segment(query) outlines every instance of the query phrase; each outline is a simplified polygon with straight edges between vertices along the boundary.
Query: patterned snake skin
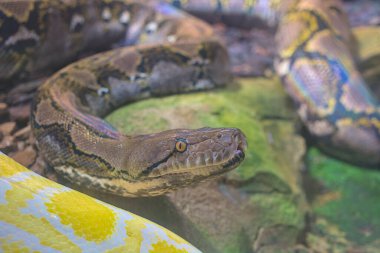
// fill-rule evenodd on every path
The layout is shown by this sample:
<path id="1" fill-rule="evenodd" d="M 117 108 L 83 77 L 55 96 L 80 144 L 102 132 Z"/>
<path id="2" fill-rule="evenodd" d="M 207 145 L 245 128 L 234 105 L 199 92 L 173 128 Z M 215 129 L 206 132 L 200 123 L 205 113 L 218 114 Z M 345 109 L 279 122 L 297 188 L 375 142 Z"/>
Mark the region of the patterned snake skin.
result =
<path id="1" fill-rule="evenodd" d="M 241 19 L 241 23 L 253 22 L 255 18 L 259 18 L 270 25 L 277 25 L 276 41 L 277 47 L 276 71 L 281 78 L 286 89 L 298 108 L 298 114 L 311 135 L 317 142 L 321 149 L 331 155 L 355 164 L 380 168 L 380 109 L 379 102 L 371 93 L 357 69 L 353 47 L 353 40 L 347 18 L 341 0 L 269 1 L 256 0 L 248 1 L 224 1 L 220 0 L 212 1 L 202 0 L 182 1 L 174 0 L 170 3 L 194 13 L 213 13 L 223 18 Z"/>
<path id="2" fill-rule="evenodd" d="M 243 134 L 237 129 L 172 130 L 150 135 L 130 136 L 122 135 L 100 118 L 121 105 L 149 97 L 210 89 L 222 86 L 229 81 L 228 58 L 225 48 L 215 39 L 211 28 L 203 22 L 161 4 L 101 0 L 85 1 L 18 1 L 9 0 L 0 2 L 0 81 L 29 77 L 48 67 L 59 66 L 72 59 L 85 48 L 98 48 L 123 38 L 125 43 L 143 42 L 148 44 L 119 49 L 93 56 L 71 64 L 50 77 L 39 90 L 33 104 L 31 122 L 41 152 L 52 167 L 71 181 L 123 196 L 139 196 L 156 195 L 219 175 L 236 167 L 243 160 L 246 143 Z M 278 24 L 277 36 L 278 56 L 276 68 L 288 92 L 296 103 L 302 121 L 326 152 L 352 162 L 378 167 L 380 163 L 380 121 L 378 101 L 369 92 L 356 68 L 351 48 L 351 34 L 340 1 L 311 0 L 307 1 L 241 1 L 211 1 L 201 7 L 226 11 L 245 10 L 247 14 L 260 16 L 271 24 Z M 167 252 L 157 246 L 166 247 L 174 252 L 197 252 L 180 239 L 172 239 L 172 235 L 131 215 L 40 178 L 16 165 L 1 154 L 0 221 L 0 245 L 9 249 L 23 245 L 28 248 L 44 251 L 45 247 L 71 252 L 92 251 L 92 246 L 104 251 L 120 247 L 130 239 L 129 250 L 133 252 Z M 110 230 L 92 229 L 89 219 L 84 221 L 79 217 L 90 210 L 80 205 L 86 203 L 103 213 L 104 222 L 112 222 Z M 175 5 L 190 9 L 203 1 L 174 1 Z M 53 245 L 47 238 L 68 243 L 72 248 Z M 75 218 L 68 203 L 80 203 Z M 140 236 L 145 226 L 148 235 Z M 45 237 L 42 232 L 53 231 Z M 113 244 L 112 239 L 118 240 L 120 244 Z"/>
<path id="3" fill-rule="evenodd" d="M 55 74 L 40 87 L 32 106 L 31 124 L 40 152 L 51 167 L 73 182 L 104 191 L 124 196 L 152 196 L 217 176 L 237 167 L 244 158 L 246 139 L 239 129 L 227 128 L 204 128 L 195 130 L 177 129 L 149 135 L 125 136 L 100 118 L 121 105 L 149 97 L 204 90 L 222 86 L 230 80 L 228 56 L 224 47 L 214 38 L 212 29 L 201 21 L 179 12 L 134 2 L 106 1 L 12 1 L 0 1 L 0 79 L 25 78 L 51 66 L 58 66 L 71 59 L 84 48 L 97 48 L 122 38 L 128 30 L 126 44 L 140 37 L 147 43 L 154 39 L 155 45 L 142 45 L 123 48 L 96 55 L 71 64 Z M 1 177 L 0 246 L 7 251 L 17 250 L 21 247 L 32 250 L 74 252 L 124 251 L 131 252 L 199 252 L 195 248 L 171 233 L 131 214 L 119 210 L 57 185 L 24 170 L 2 155 L 0 162 L 2 172 Z M 153 21 L 166 23 L 160 29 L 161 38 L 156 34 L 152 38 L 150 30 L 155 29 Z M 165 33 L 176 33 L 175 41 L 167 42 Z M 185 26 L 190 28 L 184 32 L 174 30 Z M 137 34 L 146 26 L 146 34 Z"/>
<path id="4" fill-rule="evenodd" d="M 181 238 L 169 231 L 145 219 L 92 198 L 88 196 L 65 187 L 40 176 L 23 167 L 10 158 L 0 152 L 0 252 L 65 252 L 69 253 L 80 252 L 133 252 L 156 253 L 167 252 L 190 253 L 198 253 L 199 251 Z"/>
<path id="5" fill-rule="evenodd" d="M 203 22 L 180 13 L 162 15 L 159 9 L 133 2 L 96 1 L 89 6 L 87 1 L 73 5 L 79 10 L 71 10 L 69 5 L 50 6 L 48 1 L 25 2 L 13 3 L 18 6 L 31 7 L 39 19 L 55 19 L 55 21 L 45 25 L 44 29 L 33 53 L 32 46 L 24 45 L 31 52 L 22 71 L 30 73 L 37 70 L 33 61 L 38 48 L 44 45 L 50 37 L 50 30 L 54 31 L 65 26 L 69 43 L 56 45 L 54 59 L 59 58 L 57 54 L 70 55 L 66 51 L 76 46 L 79 41 L 86 42 L 99 39 L 106 34 L 114 34 L 110 37 L 120 38 L 126 29 L 141 31 L 139 26 L 152 25 L 153 20 L 167 23 L 168 28 L 188 26 L 190 32 L 176 32 L 177 38 L 175 43 L 169 43 L 155 35 L 154 44 L 126 47 L 95 55 L 76 62 L 57 72 L 42 85 L 37 93 L 32 107 L 31 124 L 40 152 L 51 167 L 71 181 L 92 188 L 124 196 L 149 196 L 158 195 L 174 189 L 214 177 L 237 167 L 243 159 L 246 145 L 245 136 L 237 129 L 216 129 L 204 128 L 196 130 L 170 130 L 160 133 L 126 137 L 100 118 L 121 105 L 153 96 L 160 96 L 209 89 L 224 85 L 230 78 L 228 57 L 224 47 L 216 40 L 212 38 L 212 30 Z M 19 26 L 18 31 L 7 40 L 16 40 L 24 26 Z M 13 51 L 20 41 L 6 50 L 10 57 Z M 83 20 L 95 20 L 89 28 Z M 152 38 L 147 34 L 144 39 L 147 44 Z M 72 13 L 69 25 L 66 20 L 68 13 Z M 162 26 L 160 34 L 170 33 Z M 9 9 L 13 2 L 3 5 Z M 83 22 L 82 26 L 78 26 L 78 22 Z M 28 23 L 33 16 L 29 16 Z M 135 36 L 130 34 L 129 39 Z"/>

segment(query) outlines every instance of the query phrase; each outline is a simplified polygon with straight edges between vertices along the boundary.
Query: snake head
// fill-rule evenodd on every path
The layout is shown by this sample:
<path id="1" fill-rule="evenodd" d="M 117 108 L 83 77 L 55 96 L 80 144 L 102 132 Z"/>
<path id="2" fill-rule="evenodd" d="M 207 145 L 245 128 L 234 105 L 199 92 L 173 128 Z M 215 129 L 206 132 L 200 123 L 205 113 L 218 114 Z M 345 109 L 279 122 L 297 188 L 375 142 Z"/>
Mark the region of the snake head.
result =
<path id="1" fill-rule="evenodd" d="M 243 161 L 247 144 L 245 137 L 239 129 L 231 128 L 202 128 L 195 130 L 170 130 L 157 134 L 138 136 L 134 139 L 135 146 L 125 163 L 125 167 L 132 179 L 136 181 L 136 185 L 134 195 L 141 196 L 147 196 L 158 195 L 177 188 L 200 182 L 219 175 L 236 168 Z"/>

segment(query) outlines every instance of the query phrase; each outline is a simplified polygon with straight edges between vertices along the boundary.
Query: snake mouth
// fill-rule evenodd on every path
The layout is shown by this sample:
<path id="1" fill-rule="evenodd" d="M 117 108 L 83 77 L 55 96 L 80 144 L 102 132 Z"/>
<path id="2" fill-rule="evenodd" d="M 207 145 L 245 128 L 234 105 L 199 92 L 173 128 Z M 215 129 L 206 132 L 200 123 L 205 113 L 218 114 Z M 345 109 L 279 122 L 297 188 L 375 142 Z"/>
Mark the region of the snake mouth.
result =
<path id="1" fill-rule="evenodd" d="M 229 160 L 222 164 L 222 168 L 223 168 L 221 172 L 223 173 L 227 171 L 231 170 L 235 168 L 243 161 L 245 157 L 245 153 L 247 149 L 247 143 L 245 139 L 246 138 L 241 138 L 235 137 L 235 141 L 236 140 L 238 144 L 233 156 Z"/>
<path id="2" fill-rule="evenodd" d="M 243 150 L 236 150 L 234 156 L 226 162 L 223 164 L 223 168 L 226 169 L 228 169 L 236 167 L 235 165 L 236 165 L 242 161 L 245 157 L 245 154 Z"/>

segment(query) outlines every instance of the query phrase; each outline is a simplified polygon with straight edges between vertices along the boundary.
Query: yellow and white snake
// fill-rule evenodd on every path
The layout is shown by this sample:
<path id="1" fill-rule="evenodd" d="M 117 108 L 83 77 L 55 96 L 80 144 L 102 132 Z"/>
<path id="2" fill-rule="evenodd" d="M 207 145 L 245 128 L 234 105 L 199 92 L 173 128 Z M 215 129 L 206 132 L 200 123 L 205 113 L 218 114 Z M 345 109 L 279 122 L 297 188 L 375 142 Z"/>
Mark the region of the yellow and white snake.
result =
<path id="1" fill-rule="evenodd" d="M 0 153 L 0 252 L 65 252 L 69 253 L 84 252 L 141 252 L 150 253 L 173 252 L 200 252 L 186 241 L 164 228 L 145 219 L 133 214 L 102 202 L 49 180 L 25 168 L 4 154 Z"/>
<path id="2" fill-rule="evenodd" d="M 126 1 L 63 1 L 7 1 L 0 2 L 0 80 L 29 76 L 49 66 L 59 65 L 72 58 L 85 47 L 97 48 L 123 37 L 127 31 L 125 43 L 140 41 L 147 44 L 114 50 L 89 57 L 65 67 L 47 80 L 38 91 L 32 107 L 32 126 L 41 153 L 54 169 L 73 182 L 123 196 L 141 196 L 156 195 L 213 177 L 237 167 L 244 157 L 246 142 L 243 134 L 237 129 L 169 130 L 161 133 L 126 137 L 100 118 L 121 105 L 152 96 L 159 96 L 210 89 L 223 86 L 230 80 L 228 56 L 224 47 L 214 36 L 212 29 L 201 21 L 161 4 Z M 288 92 L 297 105 L 299 116 L 323 149 L 331 154 L 352 162 L 378 167 L 380 163 L 380 122 L 378 102 L 366 87 L 356 67 L 351 48 L 351 34 L 340 0 L 288 1 L 217 1 L 219 7 L 228 10 L 245 9 L 252 13 L 263 14 L 269 22 L 278 22 L 276 68 Z M 107 250 L 123 247 L 132 252 L 196 252 L 196 250 L 168 232 L 134 216 L 43 179 L 21 168 L 9 159 L 1 155 L 0 222 L 4 223 L 0 232 L 2 248 L 22 247 L 47 251 L 44 247 L 71 252 Z M 100 219 L 87 217 L 98 212 L 104 225 L 93 227 Z M 191 9 L 191 0 L 182 5 Z M 72 245 L 72 250 L 67 250 L 66 245 Z M 46 230 L 52 239 L 45 235 Z"/>

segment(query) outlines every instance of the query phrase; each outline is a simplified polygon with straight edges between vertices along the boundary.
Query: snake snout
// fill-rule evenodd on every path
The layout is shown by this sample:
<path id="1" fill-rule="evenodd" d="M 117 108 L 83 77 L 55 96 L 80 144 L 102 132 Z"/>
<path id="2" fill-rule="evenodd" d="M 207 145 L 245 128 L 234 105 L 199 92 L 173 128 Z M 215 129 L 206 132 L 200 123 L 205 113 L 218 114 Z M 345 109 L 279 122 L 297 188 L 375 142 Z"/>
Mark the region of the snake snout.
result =
<path id="1" fill-rule="evenodd" d="M 245 153 L 245 150 L 246 152 L 248 146 L 247 141 L 245 136 L 240 129 L 236 129 L 234 134 L 234 139 L 236 144 L 237 142 L 237 151 L 240 152 Z"/>
<path id="2" fill-rule="evenodd" d="M 247 141 L 245 136 L 241 130 L 239 129 L 234 128 L 229 138 L 224 140 L 225 144 L 229 146 L 233 152 L 233 155 L 236 155 L 244 157 L 245 152 L 247 149 Z"/>
<path id="3" fill-rule="evenodd" d="M 229 132 L 225 136 L 221 137 L 224 146 L 225 160 L 222 165 L 223 170 L 227 171 L 236 168 L 243 160 L 245 156 L 245 153 L 247 149 L 247 141 L 245 136 L 241 130 L 234 128 L 226 130 Z"/>

